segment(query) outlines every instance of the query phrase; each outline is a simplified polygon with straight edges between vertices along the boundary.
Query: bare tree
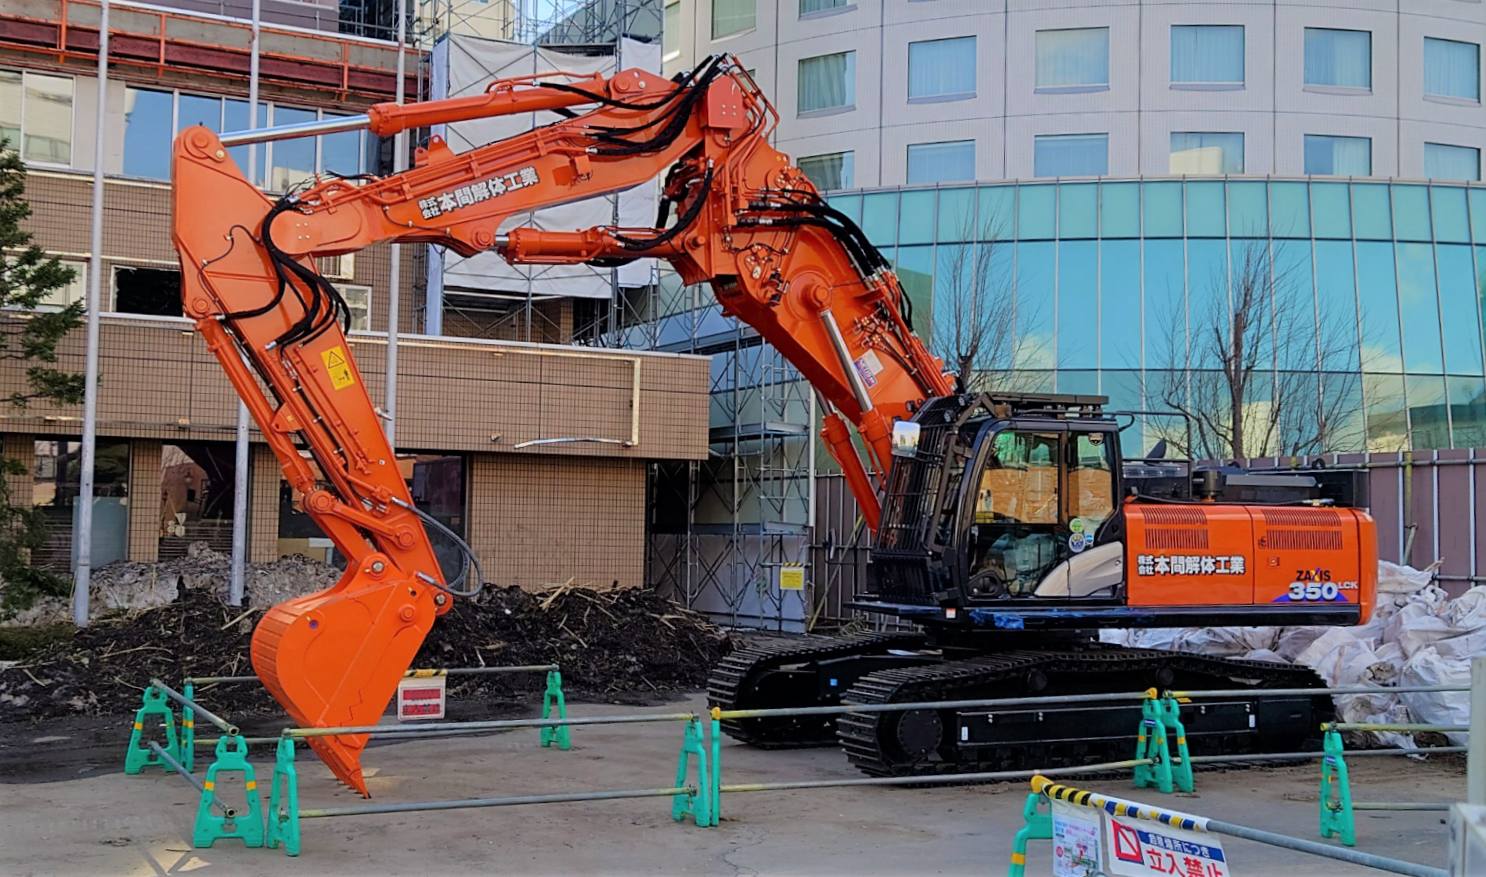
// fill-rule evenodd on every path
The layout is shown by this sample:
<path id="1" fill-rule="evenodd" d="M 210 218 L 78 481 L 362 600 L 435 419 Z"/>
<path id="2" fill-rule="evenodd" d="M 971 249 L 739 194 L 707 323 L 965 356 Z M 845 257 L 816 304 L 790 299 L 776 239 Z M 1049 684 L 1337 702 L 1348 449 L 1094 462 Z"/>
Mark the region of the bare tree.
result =
<path id="1" fill-rule="evenodd" d="M 1015 288 L 1008 251 L 1012 244 L 1002 235 L 1008 222 L 998 216 L 979 223 L 984 231 L 978 235 L 973 215 L 962 218 L 959 238 L 969 243 L 940 244 L 940 260 L 936 276 L 930 343 L 931 351 L 959 376 L 961 386 L 968 391 L 995 389 L 1009 382 L 1013 363 L 1016 314 Z M 982 235 L 990 240 L 976 242 Z"/>
<path id="2" fill-rule="evenodd" d="M 1183 415 L 1192 423 L 1191 439 L 1182 424 L 1165 423 L 1157 428 L 1168 442 L 1192 457 L 1244 459 L 1275 455 L 1305 455 L 1333 449 L 1346 426 L 1357 414 L 1358 349 L 1356 324 L 1326 311 L 1313 294 L 1309 276 L 1300 276 L 1283 255 L 1283 244 L 1258 238 L 1232 253 L 1231 266 L 1217 268 L 1191 310 L 1175 301 L 1162 316 L 1160 329 L 1171 342 L 1157 370 L 1157 396 L 1166 407 Z"/>

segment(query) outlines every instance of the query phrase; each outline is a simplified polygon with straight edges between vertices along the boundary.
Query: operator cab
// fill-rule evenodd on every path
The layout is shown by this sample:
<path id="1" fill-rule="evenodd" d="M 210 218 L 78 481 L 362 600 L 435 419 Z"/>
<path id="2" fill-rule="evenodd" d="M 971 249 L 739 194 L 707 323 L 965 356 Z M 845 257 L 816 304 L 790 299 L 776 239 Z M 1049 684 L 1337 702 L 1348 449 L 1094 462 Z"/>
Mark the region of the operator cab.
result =
<path id="1" fill-rule="evenodd" d="M 1158 453 L 1148 458 L 1125 459 L 1121 452 L 1121 429 L 1134 423 L 1136 412 L 1106 412 L 1106 396 L 988 393 L 928 399 L 910 422 L 895 424 L 893 465 L 885 484 L 882 517 L 868 572 L 868 593 L 852 603 L 858 608 L 916 618 L 926 611 L 953 620 L 957 609 L 1015 612 L 1033 607 L 1117 607 L 1126 603 L 1126 499 L 1132 496 L 1149 503 L 1187 505 L 1197 502 L 1358 507 L 1367 505 L 1363 470 L 1247 471 L 1233 467 L 1201 466 Z"/>

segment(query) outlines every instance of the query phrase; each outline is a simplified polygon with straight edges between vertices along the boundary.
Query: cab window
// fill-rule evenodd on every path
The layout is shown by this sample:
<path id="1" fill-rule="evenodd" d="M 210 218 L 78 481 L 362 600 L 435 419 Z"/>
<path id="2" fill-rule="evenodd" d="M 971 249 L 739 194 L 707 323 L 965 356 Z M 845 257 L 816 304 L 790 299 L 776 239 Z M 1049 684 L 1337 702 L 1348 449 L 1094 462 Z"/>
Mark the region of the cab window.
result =
<path id="1" fill-rule="evenodd" d="M 1074 433 L 1069 436 L 1070 463 L 1069 468 L 1068 495 L 1069 517 L 1082 519 L 1088 535 L 1092 537 L 1097 527 L 1114 513 L 1113 471 L 1111 459 L 1112 443 L 1105 433 Z"/>

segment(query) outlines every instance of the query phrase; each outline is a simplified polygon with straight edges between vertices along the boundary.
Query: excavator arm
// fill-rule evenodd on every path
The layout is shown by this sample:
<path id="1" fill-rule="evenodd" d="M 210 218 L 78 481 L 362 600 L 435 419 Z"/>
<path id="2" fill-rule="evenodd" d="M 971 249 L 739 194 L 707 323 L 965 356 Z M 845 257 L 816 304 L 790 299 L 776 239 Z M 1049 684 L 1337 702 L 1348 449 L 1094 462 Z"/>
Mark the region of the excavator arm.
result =
<path id="1" fill-rule="evenodd" d="M 878 520 L 878 498 L 845 422 L 855 424 L 877 471 L 887 471 L 893 420 L 907 417 L 923 399 L 953 391 L 941 365 L 911 331 L 907 297 L 887 264 L 850 219 L 829 207 L 799 170 L 766 142 L 776 117 L 765 99 L 732 59 L 717 56 L 676 81 L 633 70 L 602 76 L 549 75 L 495 81 L 482 95 L 404 106 L 381 104 L 349 123 L 385 136 L 407 129 L 513 113 L 554 110 L 565 120 L 456 155 L 437 137 L 417 153 L 414 168 L 385 178 L 329 179 L 273 199 L 248 182 L 226 153 L 228 146 L 325 132 L 311 125 L 219 136 L 201 126 L 183 130 L 173 146 L 173 238 L 181 260 L 183 304 L 249 409 L 308 511 L 348 562 L 336 586 L 273 607 L 254 631 L 252 658 L 256 672 L 296 722 L 316 727 L 375 724 L 438 614 L 449 611 L 452 597 L 479 589 L 480 572 L 468 545 L 466 572 L 446 582 L 424 527 L 439 525 L 414 507 L 344 334 L 346 304 L 315 269 L 314 258 L 353 252 L 380 241 L 439 243 L 465 256 L 496 248 L 512 263 L 615 263 L 644 256 L 668 259 L 686 283 L 709 283 L 725 311 L 751 325 L 808 379 L 826 402 L 825 436 L 872 528 Z M 662 215 L 651 229 L 598 228 L 567 233 L 502 228 L 514 214 L 632 188 L 666 171 Z M 359 762 L 364 736 L 314 738 L 315 750 L 339 778 L 367 795 Z"/>

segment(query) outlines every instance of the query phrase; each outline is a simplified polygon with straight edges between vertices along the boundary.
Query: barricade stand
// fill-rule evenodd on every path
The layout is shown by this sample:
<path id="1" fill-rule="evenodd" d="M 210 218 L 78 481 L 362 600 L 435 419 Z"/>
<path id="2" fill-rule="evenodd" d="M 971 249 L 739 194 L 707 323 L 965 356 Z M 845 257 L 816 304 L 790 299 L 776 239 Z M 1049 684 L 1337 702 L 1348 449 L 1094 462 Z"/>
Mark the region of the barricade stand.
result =
<path id="1" fill-rule="evenodd" d="M 1023 810 L 1025 825 L 1015 836 L 1008 873 L 1008 877 L 1024 877 L 1026 860 L 1027 845 L 1030 840 L 1051 840 L 1053 836 L 1051 814 L 1039 812 L 1039 805 L 1045 800 L 1042 794 L 1035 792 L 1029 795 Z"/>
<path id="2" fill-rule="evenodd" d="M 216 839 L 225 838 L 242 839 L 247 847 L 262 847 L 264 843 L 264 822 L 254 769 L 247 759 L 247 743 L 238 735 L 224 735 L 217 743 L 215 760 L 208 768 L 198 807 L 192 844 L 197 848 L 211 847 Z M 220 817 L 212 813 L 215 785 L 221 771 L 242 773 L 245 785 L 246 809 L 243 814 L 230 813 Z"/>
<path id="3" fill-rule="evenodd" d="M 272 777 L 269 811 L 267 818 L 266 846 L 271 849 L 277 849 L 282 842 L 288 856 L 298 856 L 300 851 L 300 831 L 297 792 L 297 773 L 295 765 L 295 742 L 293 738 L 283 737 L 277 743 L 277 755 Z"/>
<path id="4" fill-rule="evenodd" d="M 709 736 L 712 760 L 711 765 L 711 775 L 713 783 L 711 790 L 711 826 L 717 826 L 720 820 L 721 798 L 721 753 L 720 708 L 714 706 L 711 711 L 711 719 L 709 731 Z"/>
<path id="5" fill-rule="evenodd" d="M 678 760 L 675 788 L 688 788 L 689 759 L 695 758 L 697 778 L 695 796 L 688 794 L 678 794 L 673 797 L 672 818 L 681 822 L 689 814 L 697 827 L 707 827 L 716 825 L 712 805 L 714 785 L 708 769 L 707 756 L 703 743 L 702 727 L 699 719 L 694 717 L 687 722 L 683 742 Z"/>
<path id="6" fill-rule="evenodd" d="M 555 666 L 547 672 L 546 687 L 543 696 L 542 719 L 551 719 L 554 705 L 559 719 L 566 719 L 565 698 L 562 687 L 560 672 Z M 540 742 L 542 747 L 550 747 L 555 741 L 562 752 L 570 750 L 569 728 L 565 725 L 540 728 Z"/>
<path id="7" fill-rule="evenodd" d="M 1350 847 L 1356 844 L 1355 825 L 1347 765 L 1344 758 L 1344 747 L 1340 732 L 1328 729 L 1324 735 L 1324 755 L 1321 768 L 1320 805 L 1320 834 L 1323 839 L 1340 835 L 1343 844 Z"/>
<path id="8" fill-rule="evenodd" d="M 194 710 L 187 706 L 182 706 L 181 756 L 179 760 L 188 772 L 194 772 L 194 752 L 195 748 L 194 719 L 195 715 Z M 194 686 L 190 680 L 186 680 L 183 686 L 183 693 L 186 699 L 194 702 Z"/>
<path id="9" fill-rule="evenodd" d="M 1170 794 L 1177 790 L 1189 793 L 1193 791 L 1195 784 L 1178 702 L 1173 696 L 1159 697 L 1152 688 L 1142 706 L 1142 718 L 1137 737 L 1136 759 L 1151 761 L 1134 767 L 1133 779 L 1135 788 L 1157 787 L 1163 793 Z M 1170 740 L 1174 735 L 1177 745 L 1178 757 L 1174 763 L 1170 750 Z"/>
<path id="10" fill-rule="evenodd" d="M 183 762 L 181 747 L 177 734 L 174 713 L 167 696 L 161 691 L 152 686 L 144 690 L 141 707 L 136 713 L 126 755 L 125 774 L 138 774 L 146 767 L 160 767 L 167 770 L 171 769 L 163 759 L 144 744 L 144 729 L 147 716 L 156 715 L 162 718 L 166 740 L 163 751 L 178 761 Z"/>

